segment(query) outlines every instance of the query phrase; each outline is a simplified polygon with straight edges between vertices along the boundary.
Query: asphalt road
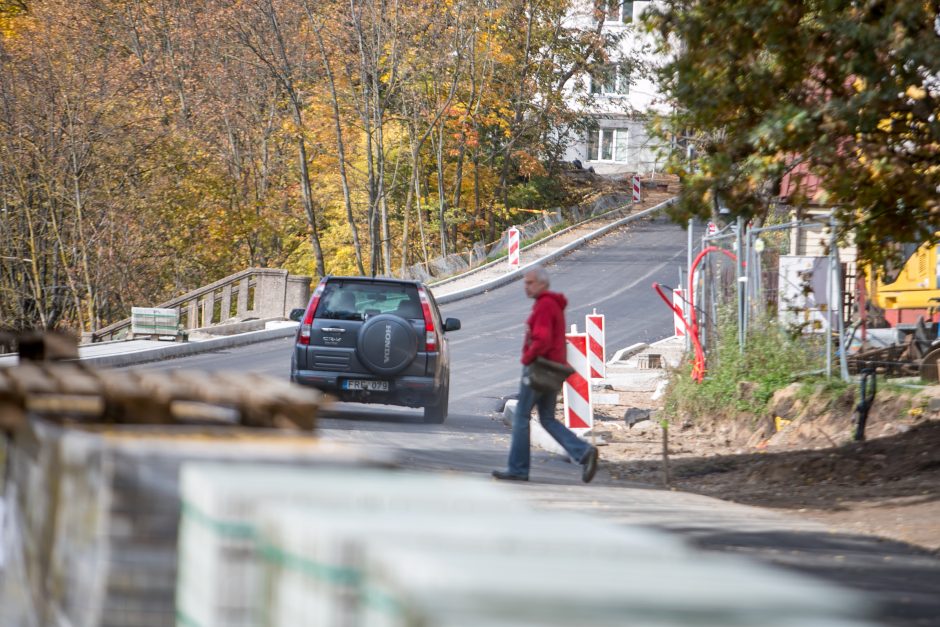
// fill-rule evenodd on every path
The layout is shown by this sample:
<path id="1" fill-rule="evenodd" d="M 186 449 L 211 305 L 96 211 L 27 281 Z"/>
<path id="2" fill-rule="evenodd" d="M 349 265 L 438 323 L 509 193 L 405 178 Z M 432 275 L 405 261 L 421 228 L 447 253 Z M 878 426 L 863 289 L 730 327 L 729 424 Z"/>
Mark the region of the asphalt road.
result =
<path id="1" fill-rule="evenodd" d="M 817 524 L 760 509 L 678 492 L 664 491 L 623 480 L 613 481 L 602 467 L 589 487 L 579 483 L 580 468 L 554 455 L 534 450 L 531 483 L 511 486 L 524 498 L 541 507 L 586 511 L 621 523 L 638 524 L 669 530 L 706 549 L 741 554 L 854 588 L 879 605 L 875 619 L 884 624 L 909 626 L 940 625 L 940 558 L 912 547 L 872 537 L 835 533 Z M 531 305 L 518 282 L 441 308 L 444 316 L 460 318 L 464 327 L 451 335 L 452 367 L 450 416 L 443 425 L 422 425 L 420 410 L 349 404 L 331 409 L 320 422 L 319 433 L 327 439 L 393 447 L 399 451 L 404 465 L 413 468 L 488 474 L 490 469 L 504 467 L 510 431 L 496 416 L 506 398 L 516 393 L 520 368 L 518 361 L 525 319 Z M 607 315 L 608 350 L 661 338 L 672 333 L 672 315 L 651 288 L 653 280 L 675 286 L 678 267 L 684 264 L 686 235 L 682 229 L 660 219 L 633 223 L 549 265 L 553 289 L 565 293 L 569 300 L 567 320 L 583 329 L 583 316 L 594 309 Z M 291 338 L 140 366 L 161 369 L 249 370 L 287 378 Z"/>
<path id="2" fill-rule="evenodd" d="M 463 329 L 448 335 L 452 353 L 450 415 L 443 426 L 423 425 L 419 409 L 341 403 L 326 414 L 318 427 L 324 438 L 396 447 L 404 452 L 408 465 L 421 468 L 485 473 L 503 466 L 508 448 L 508 430 L 495 416 L 517 390 L 520 371 L 519 357 L 526 319 L 532 304 L 525 296 L 520 281 L 442 307 L 442 316 L 460 318 Z M 686 231 L 661 217 L 632 223 L 546 267 L 551 277 L 551 289 L 565 294 L 569 300 L 566 320 L 584 330 L 584 315 L 596 310 L 607 315 L 607 344 L 610 351 L 642 341 L 654 341 L 672 334 L 672 313 L 650 287 L 653 281 L 675 284 L 686 257 Z M 148 369 L 250 370 L 274 376 L 288 377 L 292 339 L 283 339 L 138 366 Z M 550 481 L 577 483 L 579 470 L 556 456 L 536 452 L 532 473 Z M 603 471 L 596 481 L 606 482 Z"/>

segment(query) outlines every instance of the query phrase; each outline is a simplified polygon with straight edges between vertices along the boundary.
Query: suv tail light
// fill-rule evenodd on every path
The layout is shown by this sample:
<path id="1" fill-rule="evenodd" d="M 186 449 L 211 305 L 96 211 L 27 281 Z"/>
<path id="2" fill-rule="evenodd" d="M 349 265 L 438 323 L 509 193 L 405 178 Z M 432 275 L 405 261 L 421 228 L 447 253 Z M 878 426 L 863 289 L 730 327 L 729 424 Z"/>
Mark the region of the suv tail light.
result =
<path id="1" fill-rule="evenodd" d="M 312 296 L 306 312 L 299 329 L 298 343 L 302 345 L 309 345 L 311 334 L 313 318 L 318 305 L 319 300 L 326 286 L 326 280 L 324 277 L 318 285 Z"/>
<path id="2" fill-rule="evenodd" d="M 430 302 L 425 290 L 423 287 L 418 287 L 418 292 L 422 308 L 423 315 L 425 323 L 426 334 L 425 345 L 425 351 L 430 352 L 437 351 L 437 336 L 430 307 Z"/>

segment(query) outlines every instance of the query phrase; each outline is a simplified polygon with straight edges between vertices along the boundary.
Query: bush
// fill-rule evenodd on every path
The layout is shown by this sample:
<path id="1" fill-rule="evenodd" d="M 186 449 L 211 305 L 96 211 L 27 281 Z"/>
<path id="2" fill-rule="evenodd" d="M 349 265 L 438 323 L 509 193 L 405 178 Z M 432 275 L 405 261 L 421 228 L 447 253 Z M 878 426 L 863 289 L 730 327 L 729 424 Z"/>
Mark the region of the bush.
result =
<path id="1" fill-rule="evenodd" d="M 566 204 L 568 199 L 564 189 L 557 177 L 539 176 L 532 176 L 527 181 L 511 186 L 507 194 L 507 208 L 548 209 Z"/>
<path id="2" fill-rule="evenodd" d="M 705 380 L 700 385 L 691 380 L 691 364 L 685 364 L 673 373 L 664 400 L 664 412 L 668 418 L 710 416 L 742 412 L 757 414 L 762 412 L 775 392 L 792 382 L 795 374 L 819 368 L 824 365 L 823 339 L 811 336 L 789 336 L 774 319 L 755 320 L 751 324 L 744 352 L 740 352 L 734 312 L 724 311 L 720 317 L 717 342 L 707 358 Z"/>

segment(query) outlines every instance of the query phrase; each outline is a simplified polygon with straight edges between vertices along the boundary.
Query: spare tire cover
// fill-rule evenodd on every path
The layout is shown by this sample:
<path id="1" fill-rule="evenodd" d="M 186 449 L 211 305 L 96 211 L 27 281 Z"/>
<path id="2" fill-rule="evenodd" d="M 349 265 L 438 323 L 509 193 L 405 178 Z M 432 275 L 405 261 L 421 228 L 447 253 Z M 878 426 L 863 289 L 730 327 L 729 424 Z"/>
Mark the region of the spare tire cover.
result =
<path id="1" fill-rule="evenodd" d="M 409 321 L 391 314 L 383 314 L 371 318 L 361 327 L 357 340 L 357 350 L 359 361 L 375 374 L 387 375 L 395 374 L 405 369 L 415 358 L 417 351 L 417 333 Z"/>

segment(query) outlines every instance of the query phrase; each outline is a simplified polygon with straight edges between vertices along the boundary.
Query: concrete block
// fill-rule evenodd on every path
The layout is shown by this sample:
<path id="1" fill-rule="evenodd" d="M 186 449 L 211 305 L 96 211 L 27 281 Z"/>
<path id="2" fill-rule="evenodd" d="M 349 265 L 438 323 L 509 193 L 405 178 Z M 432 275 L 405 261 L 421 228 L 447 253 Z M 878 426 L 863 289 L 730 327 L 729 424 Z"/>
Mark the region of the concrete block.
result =
<path id="1" fill-rule="evenodd" d="M 592 393 L 592 402 L 596 405 L 604 405 L 608 406 L 613 405 L 618 405 L 620 401 L 620 395 L 617 393 Z"/>
<path id="2" fill-rule="evenodd" d="M 502 417 L 502 422 L 506 425 L 511 427 L 513 417 L 515 413 L 518 403 L 518 399 L 509 399 L 504 407 Z"/>
<path id="3" fill-rule="evenodd" d="M 530 422 L 530 443 L 534 446 L 548 452 L 564 456 L 566 459 L 570 459 L 567 453 L 541 425 L 538 419 L 536 418 Z"/>
<path id="4" fill-rule="evenodd" d="M 663 395 L 668 384 L 667 380 L 664 379 L 658 382 L 656 386 L 651 398 L 653 400 L 659 400 Z"/>
<path id="5" fill-rule="evenodd" d="M 609 372 L 606 382 L 612 390 L 623 392 L 629 391 L 636 392 L 651 392 L 655 390 L 660 381 L 665 379 L 666 375 L 665 371 L 661 370 L 627 370 L 629 371 Z"/>
<path id="6" fill-rule="evenodd" d="M 625 361 L 649 347 L 649 345 L 645 343 L 637 343 L 623 349 L 618 350 L 609 361 L 608 364 L 613 364 Z"/>

